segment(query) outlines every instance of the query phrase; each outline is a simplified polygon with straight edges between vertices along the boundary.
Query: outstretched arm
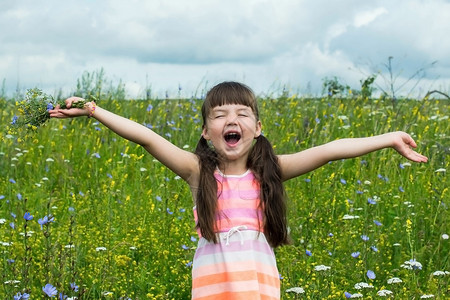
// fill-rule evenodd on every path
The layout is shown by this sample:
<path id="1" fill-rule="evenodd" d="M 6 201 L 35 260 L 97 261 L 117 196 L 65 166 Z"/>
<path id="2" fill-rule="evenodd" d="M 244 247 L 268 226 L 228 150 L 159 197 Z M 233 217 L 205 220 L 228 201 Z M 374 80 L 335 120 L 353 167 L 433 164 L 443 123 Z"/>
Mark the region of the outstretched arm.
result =
<path id="1" fill-rule="evenodd" d="M 296 153 L 285 155 L 280 155 L 279 159 L 282 172 L 283 180 L 287 180 L 309 172 L 322 166 L 330 161 L 347 158 L 351 158 L 359 156 L 378 150 L 385 148 L 392 148 L 408 159 L 415 162 L 426 162 L 428 158 L 411 149 L 417 147 L 415 141 L 405 132 L 399 131 L 370 137 L 360 138 L 350 138 L 337 140 Z"/>
<path id="2" fill-rule="evenodd" d="M 58 106 L 54 109 L 49 111 L 51 117 L 58 118 L 67 118 L 81 116 L 87 116 L 91 114 L 94 118 L 119 135 L 124 138 L 141 145 L 153 156 L 190 184 L 195 180 L 199 171 L 198 160 L 197 156 L 176 146 L 150 129 L 142 125 L 113 113 L 95 105 L 94 103 L 88 102 L 84 108 L 70 108 L 73 103 L 84 99 L 76 97 L 71 97 L 66 100 L 66 106 L 70 109 L 62 109 Z"/>

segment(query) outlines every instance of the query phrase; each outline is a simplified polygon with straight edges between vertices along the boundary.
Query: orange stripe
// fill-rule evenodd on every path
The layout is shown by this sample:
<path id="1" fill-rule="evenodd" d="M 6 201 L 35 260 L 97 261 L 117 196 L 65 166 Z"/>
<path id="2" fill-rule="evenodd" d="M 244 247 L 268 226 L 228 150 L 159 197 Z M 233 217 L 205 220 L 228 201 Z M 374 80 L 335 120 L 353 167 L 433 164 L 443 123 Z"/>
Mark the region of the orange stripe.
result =
<path id="1" fill-rule="evenodd" d="M 265 274 L 256 272 L 256 279 L 255 276 L 255 271 L 241 271 L 239 272 L 230 272 L 218 273 L 210 275 L 195 278 L 192 284 L 194 289 L 199 288 L 205 286 L 227 282 L 245 281 L 252 280 L 256 280 L 261 284 L 265 284 L 276 287 L 278 286 L 278 278 L 273 278 L 275 277 Z"/>
<path id="2" fill-rule="evenodd" d="M 247 292 L 241 292 L 237 293 L 229 292 L 225 292 L 218 294 L 203 297 L 195 298 L 193 299 L 198 300 L 279 300 L 279 298 L 277 297 L 273 297 L 265 295 L 263 295 L 253 291 L 249 291 Z"/>

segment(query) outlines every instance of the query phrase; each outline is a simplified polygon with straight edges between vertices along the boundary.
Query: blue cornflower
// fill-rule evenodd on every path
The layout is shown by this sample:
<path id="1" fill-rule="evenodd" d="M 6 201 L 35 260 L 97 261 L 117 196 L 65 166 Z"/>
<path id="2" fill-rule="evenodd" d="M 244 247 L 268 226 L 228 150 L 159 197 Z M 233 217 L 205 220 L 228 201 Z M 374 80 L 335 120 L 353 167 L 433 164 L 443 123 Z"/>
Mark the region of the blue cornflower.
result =
<path id="1" fill-rule="evenodd" d="M 54 107 L 52 103 L 48 103 L 47 106 L 47 111 L 52 110 Z"/>
<path id="2" fill-rule="evenodd" d="M 402 186 L 400 186 L 399 189 L 400 192 L 405 192 Z"/>
<path id="3" fill-rule="evenodd" d="M 12 121 L 11 120 L 11 125 L 15 125 L 17 123 L 18 117 L 19 116 L 14 115 Z"/>
<path id="4" fill-rule="evenodd" d="M 400 162 L 399 166 L 402 170 L 403 169 L 406 167 L 401 163 Z"/>
<path id="5" fill-rule="evenodd" d="M 10 265 L 11 264 L 15 263 L 15 260 L 13 259 L 7 259 L 7 261 Z"/>
<path id="6" fill-rule="evenodd" d="M 15 296 L 14 294 L 14 300 L 20 300 L 24 299 L 25 300 L 29 299 L 30 295 L 27 293 L 23 293 L 22 295 L 19 291 Z"/>
<path id="7" fill-rule="evenodd" d="M 380 226 L 382 226 L 382 223 L 376 220 L 373 221 L 375 225 Z"/>
<path id="8" fill-rule="evenodd" d="M 58 299 L 61 300 L 67 299 L 68 296 L 63 294 L 64 293 L 59 293 Z"/>
<path id="9" fill-rule="evenodd" d="M 114 177 L 109 173 L 107 173 L 107 177 L 112 178 Z"/>
<path id="10" fill-rule="evenodd" d="M 181 249 L 187 250 L 191 249 L 187 246 L 183 244 L 181 247 L 183 248 Z"/>
<path id="11" fill-rule="evenodd" d="M 33 219 L 33 216 L 28 212 L 27 211 L 24 215 L 24 219 L 27 221 L 29 221 Z"/>
<path id="12" fill-rule="evenodd" d="M 372 245 L 370 248 L 372 251 L 377 252 L 378 252 L 378 250 L 376 246 Z"/>
<path id="13" fill-rule="evenodd" d="M 16 223 L 12 222 L 9 224 L 12 229 L 14 230 L 15 228 L 15 224 Z"/>
<path id="14" fill-rule="evenodd" d="M 16 213 L 15 215 L 12 211 L 11 214 L 11 215 L 15 220 L 17 216 L 16 217 Z"/>
<path id="15" fill-rule="evenodd" d="M 70 282 L 70 287 L 72 291 L 77 292 L 78 292 L 79 287 L 77 286 L 75 282 L 71 283 Z"/>
<path id="16" fill-rule="evenodd" d="M 14 184 L 17 182 L 13 179 L 11 178 L 10 177 L 9 182 Z"/>
<path id="17" fill-rule="evenodd" d="M 306 250 L 306 255 L 308 256 L 312 256 L 312 252 L 310 250 Z"/>
<path id="18" fill-rule="evenodd" d="M 17 195 L 17 199 L 20 201 L 21 201 L 23 197 L 22 196 L 19 192 Z"/>
<path id="19" fill-rule="evenodd" d="M 373 280 L 373 279 L 377 278 L 376 277 L 375 273 L 371 270 L 368 270 L 366 274 L 368 278 Z"/>
<path id="20" fill-rule="evenodd" d="M 342 178 L 341 177 L 340 182 L 345 185 L 346 184 L 347 184 L 346 180 Z"/>
<path id="21" fill-rule="evenodd" d="M 45 216 L 41 219 L 38 220 L 38 222 L 41 226 L 41 230 L 43 229 L 43 225 L 49 224 L 50 222 L 54 222 L 54 217 L 50 215 L 48 217 L 47 215 Z"/>
<path id="22" fill-rule="evenodd" d="M 345 292 L 344 294 L 346 298 L 351 298 L 352 296 L 352 294 L 348 292 Z"/>
<path id="23" fill-rule="evenodd" d="M 0 200 L 2 200 L 6 197 L 4 195 L 0 195 Z"/>
<path id="24" fill-rule="evenodd" d="M 197 240 L 194 236 L 190 236 L 192 237 L 190 238 L 192 242 L 196 242 Z"/>
<path id="25" fill-rule="evenodd" d="M 354 252 L 350 255 L 354 258 L 358 258 L 360 254 L 360 252 L 356 251 L 358 252 Z"/>
<path id="26" fill-rule="evenodd" d="M 193 263 L 194 262 L 190 261 L 184 265 L 187 267 L 191 267 Z"/>
<path id="27" fill-rule="evenodd" d="M 162 198 L 160 196 L 156 196 L 155 199 L 160 202 L 162 201 Z"/>
<path id="28" fill-rule="evenodd" d="M 373 205 L 377 204 L 377 202 L 371 198 L 368 198 L 368 203 Z"/>
<path id="29" fill-rule="evenodd" d="M 42 289 L 45 294 L 49 297 L 53 297 L 57 295 L 57 290 L 54 286 L 50 284 L 46 284 Z"/>
<path id="30" fill-rule="evenodd" d="M 153 108 L 154 107 L 150 104 L 149 104 L 146 110 L 148 111 L 146 112 L 150 112 Z"/>
<path id="31" fill-rule="evenodd" d="M 168 214 L 172 215 L 173 214 L 172 210 L 171 212 L 169 208 L 166 209 L 166 210 Z"/>
<path id="32" fill-rule="evenodd" d="M 366 235 L 361 235 L 362 240 L 364 241 L 368 241 L 369 239 L 370 238 Z"/>

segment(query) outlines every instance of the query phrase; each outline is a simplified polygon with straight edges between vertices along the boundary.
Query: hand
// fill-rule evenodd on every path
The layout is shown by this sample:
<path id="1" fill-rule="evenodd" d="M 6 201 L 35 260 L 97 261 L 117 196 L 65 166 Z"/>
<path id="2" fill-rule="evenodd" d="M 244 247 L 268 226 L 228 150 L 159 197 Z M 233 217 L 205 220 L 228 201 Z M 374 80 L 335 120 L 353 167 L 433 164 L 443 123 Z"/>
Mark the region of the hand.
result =
<path id="1" fill-rule="evenodd" d="M 418 153 L 411 148 L 417 148 L 417 145 L 410 135 L 404 132 L 397 132 L 387 133 L 392 139 L 392 147 L 399 153 L 403 156 L 412 161 L 417 162 L 427 162 L 428 158 L 423 155 Z"/>
<path id="2" fill-rule="evenodd" d="M 81 116 L 89 116 L 90 113 L 92 108 L 91 107 L 92 103 L 91 102 L 87 102 L 83 108 L 71 108 L 73 104 L 81 101 L 85 102 L 85 99 L 78 97 L 69 97 L 69 98 L 65 100 L 65 102 L 66 108 L 61 108 L 59 104 L 53 109 L 48 111 L 51 118 L 71 118 Z"/>

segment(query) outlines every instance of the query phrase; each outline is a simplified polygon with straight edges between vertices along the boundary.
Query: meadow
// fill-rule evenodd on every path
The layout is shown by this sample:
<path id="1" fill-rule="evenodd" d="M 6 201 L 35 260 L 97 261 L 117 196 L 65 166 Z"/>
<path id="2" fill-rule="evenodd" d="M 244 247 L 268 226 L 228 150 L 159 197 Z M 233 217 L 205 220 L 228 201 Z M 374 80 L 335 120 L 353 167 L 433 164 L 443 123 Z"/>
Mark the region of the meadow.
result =
<path id="1" fill-rule="evenodd" d="M 192 260 L 197 241 L 193 219 L 191 194 L 186 184 L 137 145 L 122 139 L 92 119 L 54 120 L 26 135 L 9 131 L 11 121 L 17 110 L 14 99 L 0 98 L 0 299 L 7 299 L 39 299 L 54 294 L 59 299 L 190 299 Z M 450 145 L 449 101 L 435 99 L 405 100 L 374 99 L 355 97 L 309 99 L 295 96 L 259 99 L 264 135 L 271 140 L 277 153 L 290 153 L 340 138 L 369 136 L 402 129 L 411 134 L 418 143 L 418 151 L 430 158 L 427 164 L 410 163 L 393 150 L 387 149 L 353 159 L 335 161 L 313 172 L 287 182 L 288 216 L 292 245 L 277 248 L 276 253 L 280 275 L 282 299 L 305 299 L 384 298 L 407 299 L 431 298 L 442 299 L 450 297 L 449 182 L 448 178 Z M 99 105 L 147 126 L 182 148 L 193 151 L 201 133 L 200 99 L 162 100 L 125 100 L 113 97 L 99 100 Z"/>

